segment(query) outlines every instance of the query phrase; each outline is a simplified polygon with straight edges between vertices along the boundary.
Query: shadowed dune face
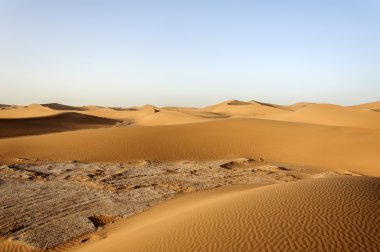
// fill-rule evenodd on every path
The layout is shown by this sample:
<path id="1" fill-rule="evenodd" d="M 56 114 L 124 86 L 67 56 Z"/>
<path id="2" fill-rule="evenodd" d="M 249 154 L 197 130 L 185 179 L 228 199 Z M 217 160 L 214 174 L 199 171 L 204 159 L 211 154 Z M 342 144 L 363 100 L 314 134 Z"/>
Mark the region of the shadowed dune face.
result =
<path id="1" fill-rule="evenodd" d="M 367 177 L 337 177 L 331 178 L 308 180 L 270 186 L 217 196 L 205 195 L 201 198 L 170 202 L 165 206 L 160 207 L 128 221 L 125 226 L 104 240 L 84 248 L 80 251 L 122 251 L 126 249 L 130 251 L 303 251 L 376 251 L 380 245 L 380 237 L 378 231 L 378 226 L 380 222 L 380 179 Z"/>
<path id="2" fill-rule="evenodd" d="M 73 130 L 95 128 L 105 127 L 115 125 L 118 121 L 110 119 L 80 114 L 71 112 L 45 117 L 25 118 L 0 119 L 0 138 L 16 137 L 21 136 L 34 135 L 45 134 L 55 132 L 71 131 Z"/>
<path id="3" fill-rule="evenodd" d="M 43 106 L 51 109 L 58 110 L 65 110 L 80 111 L 84 111 L 87 109 L 83 107 L 78 107 L 72 106 L 56 103 L 48 103 L 46 104 L 40 104 Z"/>

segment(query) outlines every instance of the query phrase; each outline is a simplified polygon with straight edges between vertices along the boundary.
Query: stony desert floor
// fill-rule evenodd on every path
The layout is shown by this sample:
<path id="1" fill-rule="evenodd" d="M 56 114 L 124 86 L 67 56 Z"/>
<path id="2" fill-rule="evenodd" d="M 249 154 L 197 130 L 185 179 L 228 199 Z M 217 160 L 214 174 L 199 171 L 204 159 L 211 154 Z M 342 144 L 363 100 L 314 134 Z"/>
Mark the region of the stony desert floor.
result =
<path id="1" fill-rule="evenodd" d="M 228 101 L 203 108 L 166 107 L 158 108 L 150 105 L 128 108 L 110 108 L 95 106 L 77 107 L 59 104 L 35 104 L 27 106 L 1 105 L 0 113 L 0 251 L 231 251 L 306 250 L 377 251 L 380 246 L 380 128 L 380 102 L 345 107 L 329 104 L 302 103 L 286 106 L 250 101 Z"/>

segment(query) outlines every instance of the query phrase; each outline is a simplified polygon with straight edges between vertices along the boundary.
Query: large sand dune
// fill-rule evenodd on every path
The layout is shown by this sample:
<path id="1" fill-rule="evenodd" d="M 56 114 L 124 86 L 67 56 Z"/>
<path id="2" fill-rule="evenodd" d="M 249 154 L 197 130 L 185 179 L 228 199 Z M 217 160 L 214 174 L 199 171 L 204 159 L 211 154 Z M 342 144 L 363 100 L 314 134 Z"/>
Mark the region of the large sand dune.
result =
<path id="1" fill-rule="evenodd" d="M 115 162 L 134 160 L 150 160 L 167 161 L 190 160 L 205 160 L 246 157 L 261 157 L 279 162 L 308 166 L 318 166 L 327 168 L 351 170 L 360 173 L 371 175 L 380 175 L 380 131 L 376 130 L 334 127 L 275 121 L 256 119 L 226 119 L 200 123 L 150 127 L 126 127 L 76 131 L 17 138 L 0 140 L 0 161 L 11 163 L 14 159 L 27 157 L 33 159 L 98 161 L 103 162 Z"/>
<path id="2" fill-rule="evenodd" d="M 377 251 L 380 246 L 379 226 L 380 220 L 380 179 L 364 177 L 338 177 L 334 178 L 315 179 L 269 186 L 214 196 L 205 194 L 198 198 L 192 197 L 177 200 L 152 210 L 125 223 L 124 227 L 111 234 L 105 239 L 86 247 L 79 251 L 263 251 Z"/>

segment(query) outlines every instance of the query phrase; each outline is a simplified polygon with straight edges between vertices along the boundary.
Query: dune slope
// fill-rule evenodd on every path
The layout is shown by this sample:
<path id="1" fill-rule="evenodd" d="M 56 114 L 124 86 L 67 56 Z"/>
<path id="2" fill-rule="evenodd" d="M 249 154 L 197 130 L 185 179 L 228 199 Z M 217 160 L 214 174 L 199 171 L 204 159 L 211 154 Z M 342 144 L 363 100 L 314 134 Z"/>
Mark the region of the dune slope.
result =
<path id="1" fill-rule="evenodd" d="M 221 103 L 203 108 L 201 111 L 217 113 L 224 115 L 233 116 L 259 116 L 271 114 L 285 114 L 288 110 L 275 105 L 263 103 L 259 103 L 254 101 L 249 102 L 245 102 L 236 100 L 230 100 Z"/>
<path id="2" fill-rule="evenodd" d="M 306 123 L 314 124 L 327 125 L 339 126 L 354 127 L 365 128 L 380 129 L 380 114 L 370 111 L 360 110 L 349 108 L 328 104 L 312 104 L 305 107 L 301 108 L 294 112 L 285 114 L 284 116 L 280 116 L 272 118 L 286 121 Z"/>
<path id="3" fill-rule="evenodd" d="M 108 126 L 115 125 L 118 121 L 110 119 L 80 114 L 72 112 L 69 112 L 46 117 L 24 118 L 0 119 L 0 138 L 14 137 L 18 136 L 33 135 L 44 134 L 54 132 L 59 132 L 75 130 L 81 129 L 96 128 Z"/>
<path id="4" fill-rule="evenodd" d="M 380 131 L 376 130 L 322 126 L 296 123 L 255 119 L 226 119 L 214 121 L 190 124 L 149 127 L 127 127 L 86 130 L 59 133 L 0 140 L 0 162 L 11 163 L 17 158 L 26 157 L 39 159 L 117 162 L 136 160 L 177 161 L 182 160 L 214 160 L 230 158 L 251 157 L 262 157 L 269 160 L 297 165 L 310 166 L 333 169 L 345 169 L 364 174 L 380 176 Z"/>
<path id="5" fill-rule="evenodd" d="M 32 104 L 28 106 L 25 106 L 13 107 L 9 108 L 0 110 L 0 118 L 6 119 L 7 118 L 24 118 L 39 117 L 55 115 L 61 112 L 43 106 L 39 104 Z"/>
<path id="6" fill-rule="evenodd" d="M 378 101 L 376 102 L 366 103 L 352 106 L 348 106 L 351 108 L 364 109 L 370 109 L 374 110 L 376 109 L 380 109 L 380 101 Z"/>
<path id="7" fill-rule="evenodd" d="M 263 251 L 376 251 L 380 245 L 380 237 L 378 231 L 378 226 L 380 222 L 380 179 L 367 177 L 336 177 L 332 178 L 317 179 L 274 185 L 213 197 L 184 201 L 176 204 L 172 203 L 166 208 L 157 208 L 133 219 L 123 227 L 103 240 L 85 247 L 81 251 Z"/>

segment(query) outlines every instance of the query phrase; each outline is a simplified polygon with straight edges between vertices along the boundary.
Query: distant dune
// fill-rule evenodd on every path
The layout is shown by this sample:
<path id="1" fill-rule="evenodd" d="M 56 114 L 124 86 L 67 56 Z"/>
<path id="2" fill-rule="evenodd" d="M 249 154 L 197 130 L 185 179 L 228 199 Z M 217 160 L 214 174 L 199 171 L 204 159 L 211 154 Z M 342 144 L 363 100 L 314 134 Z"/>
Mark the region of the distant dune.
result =
<path id="1" fill-rule="evenodd" d="M 60 113 L 59 111 L 53 110 L 51 109 L 38 104 L 31 104 L 33 105 L 25 106 L 18 106 L 13 108 L 0 110 L 0 118 L 24 118 L 37 117 L 54 115 Z"/>
<path id="2" fill-rule="evenodd" d="M 254 189 L 216 195 L 204 193 L 197 197 L 192 195 L 167 203 L 128 221 L 106 238 L 81 249 L 78 251 L 232 251 L 376 251 L 380 245 L 380 239 L 378 231 L 378 225 L 380 221 L 380 196 L 379 178 L 361 177 L 337 177 L 302 181 L 268 186 Z"/>
<path id="3" fill-rule="evenodd" d="M 49 103 L 45 104 L 41 104 L 42 106 L 47 107 L 51 109 L 58 110 L 65 110 L 82 111 L 87 109 L 84 107 L 76 107 L 62 104 L 56 103 Z"/>
<path id="4" fill-rule="evenodd" d="M 230 116 L 257 116 L 271 114 L 281 114 L 286 113 L 287 110 L 276 106 L 263 103 L 253 102 L 255 101 L 249 102 L 244 102 L 235 100 L 231 100 L 204 108 L 203 107 L 202 111 L 224 114 Z"/>
<path id="5" fill-rule="evenodd" d="M 376 101 L 378 102 L 374 102 L 362 104 L 351 106 L 349 107 L 351 108 L 362 109 L 366 109 L 379 110 L 380 108 L 380 101 Z"/>
<path id="6" fill-rule="evenodd" d="M 88 130 L 14 139 L 0 140 L 0 161 L 9 162 L 16 158 L 27 156 L 32 158 L 45 159 L 99 161 L 158 160 L 166 161 L 187 160 L 207 160 L 234 157 L 262 156 L 276 161 L 308 166 L 319 166 L 340 169 L 351 169 L 356 172 L 375 175 L 379 175 L 380 154 L 380 113 L 365 109 L 377 106 L 380 102 L 376 102 L 352 107 L 344 107 L 328 104 L 300 103 L 289 106 L 284 106 L 253 101 L 249 102 L 230 100 L 203 108 L 190 108 L 172 107 L 160 108 L 150 105 L 128 108 L 112 108 L 97 106 L 74 107 L 55 103 L 40 105 L 19 106 L 0 110 L 1 137 L 10 137 L 103 127 L 115 124 L 120 121 L 119 128 Z"/>
<path id="7" fill-rule="evenodd" d="M 351 127 L 365 128 L 380 129 L 380 114 L 376 113 L 372 111 L 364 111 L 328 104 L 311 104 L 291 113 L 289 113 L 283 116 L 274 117 L 272 118 L 285 121 L 327 125 Z"/>
<path id="8" fill-rule="evenodd" d="M 348 107 L 343 107 L 331 104 L 299 103 L 288 106 L 252 101 L 247 102 L 235 100 L 229 100 L 218 104 L 202 108 L 167 107 L 161 108 L 150 105 L 146 105 L 141 107 L 123 108 L 113 108 L 98 106 L 88 106 L 76 107 L 57 103 L 41 104 L 34 104 L 27 106 L 19 106 L 12 108 L 5 108 L 0 111 L 0 118 L 20 118 L 39 117 L 55 115 L 64 112 L 73 112 L 100 117 L 124 121 L 125 125 L 155 126 L 194 123 L 227 118 L 255 118 L 315 124 L 336 126 L 380 129 L 380 114 L 374 112 L 380 111 L 380 102 L 376 102 Z"/>
<path id="9" fill-rule="evenodd" d="M 55 132 L 71 131 L 73 130 L 95 128 L 104 127 L 108 126 L 115 125 L 118 121 L 110 119 L 86 115 L 76 113 L 72 112 L 68 112 L 64 113 L 45 117 L 23 118 L 16 118 L 0 119 L 0 138 L 4 138 L 20 136 L 34 135 L 45 134 Z"/>

